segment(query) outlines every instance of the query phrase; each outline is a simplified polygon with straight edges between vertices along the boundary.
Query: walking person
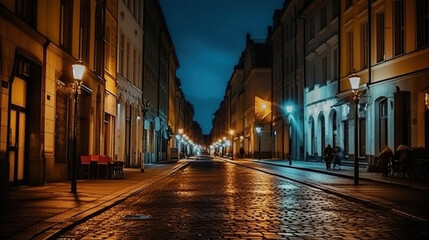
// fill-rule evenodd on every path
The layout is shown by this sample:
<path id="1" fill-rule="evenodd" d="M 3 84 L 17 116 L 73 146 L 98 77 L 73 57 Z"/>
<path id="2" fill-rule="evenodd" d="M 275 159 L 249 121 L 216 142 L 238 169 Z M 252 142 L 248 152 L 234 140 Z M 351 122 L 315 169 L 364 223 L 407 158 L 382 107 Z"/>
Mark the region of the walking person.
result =
<path id="1" fill-rule="evenodd" d="M 334 151 L 330 144 L 328 144 L 324 151 L 325 161 L 326 165 L 326 169 L 331 169 L 331 163 L 333 159 L 334 153 Z"/>
<path id="2" fill-rule="evenodd" d="M 341 161 L 344 156 L 342 151 L 340 147 L 336 146 L 335 149 L 335 153 L 333 165 L 334 170 L 337 165 L 338 165 L 338 170 L 341 170 Z"/>
<path id="3" fill-rule="evenodd" d="M 245 152 L 243 147 L 240 147 L 240 151 L 239 149 L 240 154 L 240 158 L 243 158 L 244 156 L 244 152 Z"/>

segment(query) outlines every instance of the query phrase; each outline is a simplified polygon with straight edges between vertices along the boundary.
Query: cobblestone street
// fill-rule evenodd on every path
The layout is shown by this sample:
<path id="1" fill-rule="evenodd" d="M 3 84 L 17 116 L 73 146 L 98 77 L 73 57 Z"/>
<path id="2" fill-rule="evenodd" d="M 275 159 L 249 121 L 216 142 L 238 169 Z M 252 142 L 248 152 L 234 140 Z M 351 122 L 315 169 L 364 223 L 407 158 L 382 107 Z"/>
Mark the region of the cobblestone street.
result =
<path id="1" fill-rule="evenodd" d="M 140 193 L 131 197 L 103 213 L 79 225 L 62 235 L 59 239 L 217 239 L 221 238 L 232 239 L 240 238 L 247 239 L 427 239 L 429 232 L 426 224 L 405 218 L 385 211 L 372 208 L 331 195 L 322 191 L 241 166 L 220 161 L 197 160 L 182 170 Z M 142 219 L 136 220 L 123 219 L 125 215 L 143 214 Z"/>

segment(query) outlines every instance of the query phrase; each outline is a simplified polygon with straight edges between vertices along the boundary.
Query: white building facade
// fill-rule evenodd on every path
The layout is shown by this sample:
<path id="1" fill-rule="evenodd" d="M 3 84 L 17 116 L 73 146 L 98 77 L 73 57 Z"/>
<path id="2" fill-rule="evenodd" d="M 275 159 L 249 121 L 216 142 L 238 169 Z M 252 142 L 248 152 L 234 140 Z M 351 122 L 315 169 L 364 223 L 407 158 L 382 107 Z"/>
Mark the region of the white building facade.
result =
<path id="1" fill-rule="evenodd" d="M 117 60 L 118 64 L 117 73 L 117 109 L 116 136 L 115 159 L 125 161 L 125 165 L 129 167 L 140 167 L 142 162 L 143 150 L 143 109 L 144 111 L 142 86 L 143 82 L 142 77 L 143 24 L 143 1 L 126 1 L 118 0 L 118 45 Z"/>

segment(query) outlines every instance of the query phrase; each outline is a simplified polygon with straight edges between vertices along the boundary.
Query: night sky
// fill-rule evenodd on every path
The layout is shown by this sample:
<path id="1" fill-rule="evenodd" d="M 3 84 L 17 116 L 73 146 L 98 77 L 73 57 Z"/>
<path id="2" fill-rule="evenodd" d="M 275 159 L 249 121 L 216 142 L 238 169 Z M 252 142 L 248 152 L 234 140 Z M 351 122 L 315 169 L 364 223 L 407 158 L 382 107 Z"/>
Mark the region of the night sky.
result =
<path id="1" fill-rule="evenodd" d="M 212 125 L 213 113 L 217 110 L 225 92 L 226 85 L 232 74 L 234 66 L 238 63 L 239 58 L 245 46 L 246 33 L 250 33 L 253 39 L 265 39 L 267 35 L 267 27 L 272 24 L 273 11 L 282 7 L 284 0 L 159 0 L 178 56 L 180 67 L 177 72 L 177 76 L 181 81 L 183 90 L 187 99 L 193 104 L 195 112 L 194 120 L 198 121 L 203 130 L 204 135 L 210 133 Z"/>

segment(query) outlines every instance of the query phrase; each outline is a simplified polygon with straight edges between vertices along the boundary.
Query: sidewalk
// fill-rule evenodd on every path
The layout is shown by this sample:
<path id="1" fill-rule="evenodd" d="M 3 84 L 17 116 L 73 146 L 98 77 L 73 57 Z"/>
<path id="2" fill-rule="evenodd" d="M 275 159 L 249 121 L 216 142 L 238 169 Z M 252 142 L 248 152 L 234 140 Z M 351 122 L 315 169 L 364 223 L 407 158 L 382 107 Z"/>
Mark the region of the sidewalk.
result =
<path id="1" fill-rule="evenodd" d="M 263 159 L 259 160 L 246 158 L 248 159 L 240 159 L 243 160 L 247 160 L 255 162 L 259 162 L 264 164 L 268 164 L 305 170 L 310 171 L 325 173 L 332 175 L 350 178 L 354 178 L 354 166 L 341 165 L 341 171 L 337 168 L 335 169 L 327 170 L 324 162 L 319 162 L 296 160 L 292 160 L 292 165 L 289 165 L 289 160 L 275 159 Z M 397 185 L 406 186 L 424 189 L 429 191 L 429 181 L 410 180 L 410 179 L 398 177 L 386 177 L 381 174 L 383 173 L 367 172 L 367 167 L 359 167 L 359 179 L 364 180 L 374 181 Z"/>
<path id="2" fill-rule="evenodd" d="M 37 187 L 30 187 L 26 186 L 11 188 L 8 193 L 0 198 L 0 239 L 45 239 L 53 236 L 57 233 L 89 218 L 120 202 L 128 197 L 141 191 L 178 170 L 186 166 L 190 162 L 185 160 L 174 162 L 145 165 L 145 172 L 140 172 L 140 169 L 124 169 L 125 179 L 101 179 L 79 180 L 77 184 L 77 194 L 70 193 L 70 182 L 53 183 Z"/>

